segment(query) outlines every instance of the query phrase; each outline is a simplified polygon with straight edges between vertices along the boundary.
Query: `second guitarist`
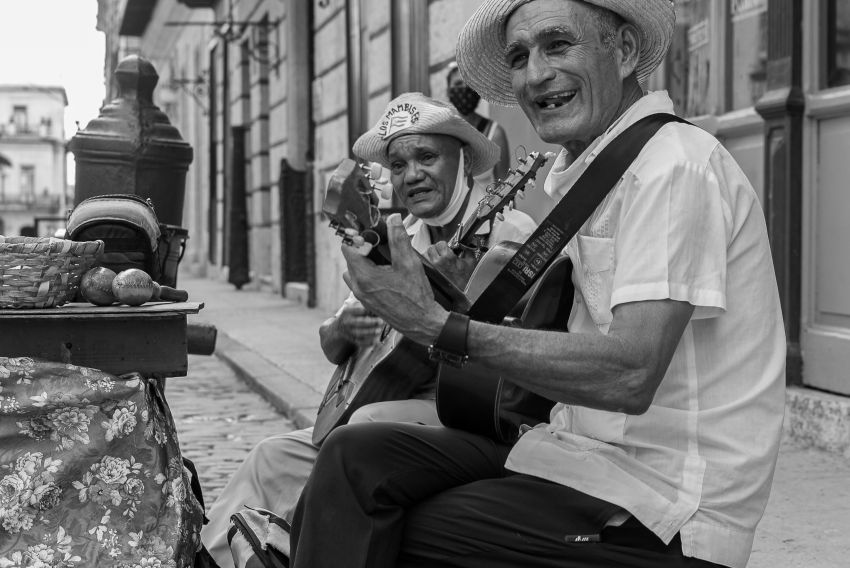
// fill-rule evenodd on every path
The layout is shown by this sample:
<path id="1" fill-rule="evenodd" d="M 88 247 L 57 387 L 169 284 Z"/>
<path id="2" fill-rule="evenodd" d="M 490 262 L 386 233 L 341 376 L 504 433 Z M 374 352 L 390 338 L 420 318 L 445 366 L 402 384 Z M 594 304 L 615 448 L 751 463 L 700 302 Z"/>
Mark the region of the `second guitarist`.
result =
<path id="1" fill-rule="evenodd" d="M 480 256 L 473 251 L 456 256 L 446 243 L 484 195 L 485 188 L 472 185 L 472 176 L 492 168 L 499 155 L 499 147 L 467 123 L 450 105 L 416 93 L 405 93 L 390 102 L 376 125 L 357 140 L 352 150 L 359 158 L 378 163 L 390 170 L 393 188 L 400 202 L 410 213 L 405 222 L 413 246 L 462 289 Z M 202 530 L 202 541 L 221 568 L 233 565 L 227 537 L 231 516 L 246 505 L 270 510 L 288 520 L 312 468 L 318 449 L 312 442 L 312 428 L 269 437 L 259 443 L 240 466 L 208 513 L 210 521 Z M 341 364 L 360 346 L 367 346 L 385 331 L 383 321 L 370 315 L 351 295 L 333 317 L 325 321 L 319 331 L 323 351 L 331 363 Z M 349 422 L 394 421 L 439 425 L 435 402 L 435 378 L 423 384 L 408 400 L 378 402 L 361 407 L 352 416 Z M 504 212 L 504 219 L 484 224 L 477 234 L 479 247 L 489 247 L 501 241 L 524 242 L 536 227 L 534 221 L 522 212 L 512 210 Z"/>

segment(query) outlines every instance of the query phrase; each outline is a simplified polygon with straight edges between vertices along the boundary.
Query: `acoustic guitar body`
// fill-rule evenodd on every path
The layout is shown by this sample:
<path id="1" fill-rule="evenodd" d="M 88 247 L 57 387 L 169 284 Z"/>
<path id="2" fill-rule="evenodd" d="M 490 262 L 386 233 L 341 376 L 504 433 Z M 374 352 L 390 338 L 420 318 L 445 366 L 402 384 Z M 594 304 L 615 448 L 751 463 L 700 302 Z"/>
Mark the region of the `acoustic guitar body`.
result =
<path id="1" fill-rule="evenodd" d="M 532 426 L 548 421 L 553 402 L 519 387 L 487 368 L 469 362 L 461 369 L 445 365 L 439 367 L 437 403 L 440 420 L 445 426 L 479 434 L 504 443 L 512 443 L 517 437 L 521 423 Z"/>
<path id="2" fill-rule="evenodd" d="M 319 446 L 335 427 L 347 423 L 351 415 L 360 407 L 373 402 L 406 399 L 435 377 L 436 366 L 428 361 L 426 348 L 406 338 L 401 334 L 387 326 L 378 341 L 370 347 L 359 349 L 344 363 L 338 366 L 331 379 L 319 408 L 313 432 L 312 442 Z"/>
<path id="3" fill-rule="evenodd" d="M 437 383 L 437 410 L 441 421 L 446 427 L 457 428 L 479 434 L 504 443 L 512 443 L 516 439 L 522 424 L 531 426 L 548 421 L 554 402 L 515 385 L 490 369 L 484 368 L 471 361 L 460 368 L 444 365 L 439 365 Z M 571 280 L 572 264 L 568 256 L 562 255 L 550 265 L 535 285 L 520 302 L 521 314 L 518 318 L 506 317 L 503 323 L 516 327 L 565 331 L 573 300 L 573 288 Z M 504 243 L 505 250 L 494 254 L 492 267 L 486 266 L 474 272 L 466 290 L 479 295 L 495 277 L 493 270 L 505 264 L 503 257 L 515 243 Z M 486 254 L 479 266 L 485 265 Z M 486 282 L 476 282 L 476 277 Z"/>

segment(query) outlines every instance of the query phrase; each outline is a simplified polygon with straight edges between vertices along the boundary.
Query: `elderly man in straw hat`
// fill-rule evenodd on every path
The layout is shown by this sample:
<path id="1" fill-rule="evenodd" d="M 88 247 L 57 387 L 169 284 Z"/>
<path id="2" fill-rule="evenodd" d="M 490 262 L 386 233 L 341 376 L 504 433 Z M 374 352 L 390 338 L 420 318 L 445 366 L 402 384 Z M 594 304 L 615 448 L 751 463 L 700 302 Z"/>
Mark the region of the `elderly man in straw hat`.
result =
<path id="1" fill-rule="evenodd" d="M 357 140 L 352 150 L 362 159 L 379 163 L 390 170 L 392 186 L 400 200 L 410 213 L 404 223 L 414 249 L 424 254 L 440 269 L 454 276 L 460 286 L 476 263 L 475 255 L 458 257 L 445 245 L 464 218 L 471 213 L 484 194 L 484 188 L 471 183 L 472 176 L 492 168 L 499 155 L 499 148 L 469 124 L 449 105 L 417 93 L 405 93 L 390 102 L 376 125 Z M 313 466 L 318 449 L 312 442 L 312 427 L 264 439 L 256 446 L 233 476 L 210 511 L 210 522 L 202 530 L 202 541 L 221 568 L 233 565 L 227 534 L 230 527 L 230 516 L 246 505 L 267 509 L 287 519 Z M 324 322 L 319 331 L 323 351 L 331 363 L 341 364 L 358 345 L 369 345 L 383 328 L 383 321 L 369 314 L 352 295 L 333 317 Z M 431 381 L 420 388 L 410 400 L 378 402 L 359 408 L 352 417 L 350 422 L 400 421 L 434 425 L 439 424 L 434 401 L 435 382 Z M 529 216 L 517 210 L 508 210 L 502 218 L 481 227 L 477 235 L 478 244 L 486 248 L 502 241 L 524 241 L 537 226 Z M 286 549 L 287 542 L 277 544 Z"/>
<path id="2" fill-rule="evenodd" d="M 745 566 L 770 490 L 783 420 L 785 337 L 765 221 L 754 190 L 729 153 L 712 136 L 689 124 L 671 121 L 655 132 L 567 245 L 576 291 L 567 333 L 513 328 L 466 320 L 436 304 L 397 219 L 389 220 L 393 267 L 385 271 L 344 245 L 350 287 L 363 304 L 414 341 L 439 348 L 448 326 L 452 327 L 455 354 L 464 349 L 469 361 L 557 402 L 547 423 L 525 430 L 512 447 L 459 430 L 398 424 L 359 424 L 340 429 L 326 440 L 296 510 L 293 527 L 294 567 L 366 566 L 563 567 L 572 566 Z M 544 186 L 555 199 L 568 201 L 576 180 L 597 160 L 611 160 L 605 150 L 626 129 L 655 113 L 674 113 L 666 92 L 644 93 L 641 84 L 666 54 L 676 18 L 669 0 L 485 0 L 465 25 L 457 47 L 457 62 L 467 83 L 492 103 L 519 104 L 543 140 L 564 146 Z M 389 301 L 381 291 L 398 290 Z"/>

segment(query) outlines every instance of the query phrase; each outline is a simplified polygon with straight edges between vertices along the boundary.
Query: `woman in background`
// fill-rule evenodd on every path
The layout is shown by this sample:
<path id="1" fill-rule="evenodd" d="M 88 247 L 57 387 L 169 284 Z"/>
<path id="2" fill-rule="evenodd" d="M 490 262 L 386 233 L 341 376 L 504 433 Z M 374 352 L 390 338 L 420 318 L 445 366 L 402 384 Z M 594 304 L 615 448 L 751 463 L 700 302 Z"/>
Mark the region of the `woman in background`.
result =
<path id="1" fill-rule="evenodd" d="M 475 176 L 475 181 L 485 186 L 499 179 L 504 179 L 510 166 L 510 158 L 508 141 L 504 128 L 495 121 L 482 116 L 475 111 L 480 100 L 480 96 L 474 90 L 467 86 L 460 74 L 456 64 L 452 62 L 449 66 L 447 78 L 447 94 L 448 98 L 465 120 L 501 148 L 500 158 L 492 169 Z"/>

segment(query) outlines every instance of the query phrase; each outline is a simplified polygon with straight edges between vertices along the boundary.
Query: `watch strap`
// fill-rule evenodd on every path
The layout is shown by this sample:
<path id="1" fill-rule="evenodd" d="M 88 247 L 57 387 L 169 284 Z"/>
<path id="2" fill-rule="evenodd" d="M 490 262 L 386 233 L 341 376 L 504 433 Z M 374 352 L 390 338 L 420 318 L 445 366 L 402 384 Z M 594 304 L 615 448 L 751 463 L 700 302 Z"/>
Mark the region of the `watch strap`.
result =
<path id="1" fill-rule="evenodd" d="M 448 318 L 434 343 L 428 347 L 428 354 L 430 359 L 438 362 L 445 363 L 460 368 L 468 360 L 467 349 L 467 337 L 470 318 L 466 315 L 451 311 Z"/>

